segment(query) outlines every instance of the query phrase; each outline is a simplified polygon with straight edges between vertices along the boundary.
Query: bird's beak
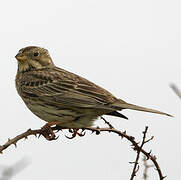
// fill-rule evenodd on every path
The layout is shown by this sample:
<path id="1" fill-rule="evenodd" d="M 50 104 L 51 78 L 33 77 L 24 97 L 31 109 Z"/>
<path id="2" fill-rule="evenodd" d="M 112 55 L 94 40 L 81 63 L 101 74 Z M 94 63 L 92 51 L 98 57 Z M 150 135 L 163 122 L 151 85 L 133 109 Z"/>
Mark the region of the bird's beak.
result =
<path id="1" fill-rule="evenodd" d="M 22 53 L 18 53 L 15 57 L 19 62 L 21 62 L 25 60 L 26 60 L 26 58 Z"/>

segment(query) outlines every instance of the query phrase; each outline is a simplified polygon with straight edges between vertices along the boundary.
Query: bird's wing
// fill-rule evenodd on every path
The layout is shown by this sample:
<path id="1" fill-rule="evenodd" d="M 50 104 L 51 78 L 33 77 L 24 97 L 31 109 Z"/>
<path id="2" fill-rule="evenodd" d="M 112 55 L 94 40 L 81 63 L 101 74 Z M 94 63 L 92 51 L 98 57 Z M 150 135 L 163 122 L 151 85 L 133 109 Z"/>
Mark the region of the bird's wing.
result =
<path id="1" fill-rule="evenodd" d="M 117 100 L 112 94 L 100 87 L 81 77 L 74 74 L 58 68 L 52 69 L 47 69 L 35 71 L 30 71 L 25 74 L 27 75 L 22 77 L 21 83 L 21 87 L 22 91 L 25 96 L 37 97 L 46 102 L 61 104 L 78 107 L 93 108 L 97 108 L 108 109 L 115 110 L 108 105 Z"/>

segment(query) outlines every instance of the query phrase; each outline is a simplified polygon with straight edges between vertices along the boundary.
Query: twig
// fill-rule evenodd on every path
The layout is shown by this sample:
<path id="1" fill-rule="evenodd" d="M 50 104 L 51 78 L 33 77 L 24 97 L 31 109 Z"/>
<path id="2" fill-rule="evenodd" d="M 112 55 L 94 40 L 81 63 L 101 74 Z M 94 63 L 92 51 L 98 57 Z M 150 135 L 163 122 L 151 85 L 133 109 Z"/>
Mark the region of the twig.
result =
<path id="1" fill-rule="evenodd" d="M 109 128 L 113 129 L 114 128 L 112 124 L 105 119 L 105 118 L 101 116 L 101 118 L 105 123 L 106 124 L 107 124 Z"/>
<path id="2" fill-rule="evenodd" d="M 87 130 L 93 132 L 95 132 L 97 136 L 98 135 L 102 132 L 109 132 L 114 133 L 118 135 L 123 138 L 125 138 L 132 143 L 133 149 L 138 152 L 138 151 L 142 152 L 145 156 L 153 162 L 159 175 L 160 180 L 163 180 L 165 177 L 163 175 L 159 165 L 155 156 L 150 153 L 152 152 L 148 152 L 141 148 L 140 147 L 137 142 L 136 142 L 134 137 L 126 134 L 126 131 L 124 132 L 118 130 L 114 128 L 102 128 L 96 127 L 98 128 L 90 127 L 89 127 L 87 128 L 82 129 L 82 131 Z M 41 135 L 45 137 L 48 140 L 55 140 L 56 138 L 55 139 L 47 138 L 47 133 L 49 133 L 50 132 L 45 132 L 45 130 L 41 128 L 42 129 L 32 130 L 30 129 L 23 133 L 15 137 L 16 138 L 8 139 L 8 140 L 4 145 L 0 146 L 0 153 L 4 153 L 2 152 L 11 145 L 14 144 L 16 148 L 18 141 L 25 138 L 25 139 L 29 138 L 27 137 L 33 135 L 40 137 Z M 59 130 L 68 129 L 66 128 L 62 128 L 58 126 L 56 126 L 51 128 L 54 133 L 58 132 Z M 147 142 L 151 140 L 151 139 L 147 141 L 145 142 Z M 72 132 L 75 133 L 75 132 L 76 131 Z"/>
<path id="3" fill-rule="evenodd" d="M 141 151 L 142 147 L 143 149 L 144 144 L 148 142 L 147 140 L 146 142 L 146 136 L 148 129 L 147 125 L 145 128 L 145 131 L 143 133 L 143 139 L 140 147 L 137 151 L 137 155 L 136 160 L 134 163 L 134 167 L 132 172 L 130 180 L 133 180 L 136 175 L 137 171 L 138 173 L 139 167 L 139 163 L 138 163 Z"/>

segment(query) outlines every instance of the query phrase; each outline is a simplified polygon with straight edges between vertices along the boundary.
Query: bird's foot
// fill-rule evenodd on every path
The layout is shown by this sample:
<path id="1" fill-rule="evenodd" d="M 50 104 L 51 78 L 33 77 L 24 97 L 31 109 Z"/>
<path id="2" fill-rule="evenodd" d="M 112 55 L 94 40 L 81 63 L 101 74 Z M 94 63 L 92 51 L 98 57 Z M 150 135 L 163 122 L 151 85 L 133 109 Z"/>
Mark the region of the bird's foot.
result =
<path id="1" fill-rule="evenodd" d="M 72 139 L 76 137 L 77 135 L 81 137 L 85 136 L 85 131 L 84 133 L 82 129 L 82 132 L 77 132 L 80 130 L 78 129 L 72 128 L 74 129 L 69 129 L 69 132 L 73 134 L 72 135 L 71 137 L 65 136 L 69 139 Z"/>
<path id="2" fill-rule="evenodd" d="M 50 122 L 45 124 L 41 129 L 42 129 L 42 133 L 41 133 L 48 141 L 49 139 L 49 141 L 58 139 L 58 137 L 56 137 L 55 133 L 53 131 L 51 126 L 57 125 L 62 123 L 59 122 L 57 121 L 54 122 Z"/>

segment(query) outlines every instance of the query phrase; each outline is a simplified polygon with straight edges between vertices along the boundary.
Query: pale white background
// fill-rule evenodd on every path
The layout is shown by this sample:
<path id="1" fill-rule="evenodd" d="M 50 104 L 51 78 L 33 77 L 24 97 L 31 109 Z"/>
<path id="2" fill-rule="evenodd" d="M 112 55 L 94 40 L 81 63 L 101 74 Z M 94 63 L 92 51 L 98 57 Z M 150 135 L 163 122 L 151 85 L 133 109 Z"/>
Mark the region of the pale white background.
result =
<path id="1" fill-rule="evenodd" d="M 22 0 L 10 1 L 0 1 L 0 49 L 1 59 L 0 63 L 1 101 L 0 145 L 4 143 L 8 138 L 13 137 L 29 128 L 39 128 L 46 123 L 34 116 L 25 106 L 16 91 L 14 81 L 17 68 L 17 64 L 14 57 L 20 48 L 31 45 L 38 45 L 48 49 L 56 65 L 83 76 L 107 89 L 115 95 L 129 102 L 161 110 L 173 114 L 175 118 L 128 110 L 122 112 L 129 117 L 129 122 L 118 118 L 106 117 L 116 128 L 127 131 L 127 133 L 136 136 L 140 141 L 145 125 L 149 126 L 149 136 L 155 135 L 155 139 L 145 147 L 148 151 L 152 149 L 154 154 L 158 157 L 158 161 L 167 179 L 179 179 L 180 174 L 181 148 L 180 135 L 181 115 L 180 111 L 181 101 L 169 88 L 169 84 L 173 82 L 181 87 L 180 70 L 181 50 L 181 5 L 179 0 L 126 0 L 53 0 L 49 1 L 37 0 L 26 1 Z M 20 173 L 13 177 L 13 180 L 52 179 L 74 180 L 111 179 L 117 180 L 121 179 L 128 180 L 133 166 L 128 163 L 135 160 L 136 153 L 131 150 L 130 145 L 127 141 L 116 136 L 106 133 L 98 136 L 87 133 L 86 137 L 67 140 L 60 131 L 60 137 L 57 141 L 49 142 L 41 138 L 30 137 L 27 141 L 19 141 L 17 150 L 13 146 L 8 148 L 0 158 L 0 164 L 10 166 L 26 156 L 31 160 L 31 164 Z M 159 179 L 156 172 L 153 168 L 150 172 L 150 179 Z M 141 168 L 136 179 L 142 179 L 142 170 Z M 97 125 L 104 125 L 100 120 Z"/>

